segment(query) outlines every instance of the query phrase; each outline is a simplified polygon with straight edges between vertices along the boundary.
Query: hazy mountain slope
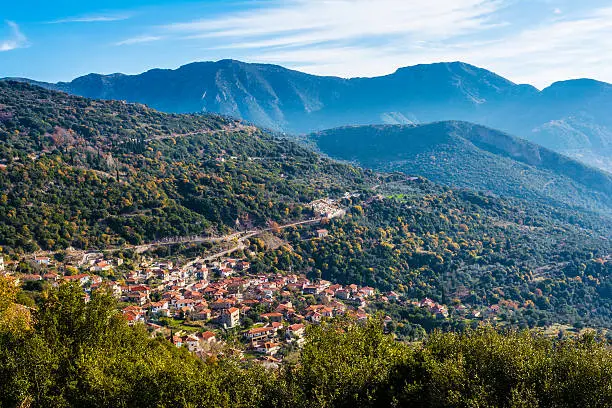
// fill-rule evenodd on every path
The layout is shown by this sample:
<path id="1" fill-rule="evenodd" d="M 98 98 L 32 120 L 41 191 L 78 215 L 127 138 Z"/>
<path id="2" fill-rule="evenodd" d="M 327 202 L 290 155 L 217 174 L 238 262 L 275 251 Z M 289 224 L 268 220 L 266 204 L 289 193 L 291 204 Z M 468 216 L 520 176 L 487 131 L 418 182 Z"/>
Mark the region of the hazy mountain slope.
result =
<path id="1" fill-rule="evenodd" d="M 477 189 L 515 197 L 533 199 L 589 209 L 612 210 L 612 176 L 529 142 L 489 128 L 464 122 L 439 122 L 420 126 L 411 125 L 363 126 L 337 128 L 313 134 L 309 137 L 321 151 L 335 158 L 353 161 L 376 170 L 387 171 L 397 170 L 411 174 L 419 174 L 444 184 Z"/>

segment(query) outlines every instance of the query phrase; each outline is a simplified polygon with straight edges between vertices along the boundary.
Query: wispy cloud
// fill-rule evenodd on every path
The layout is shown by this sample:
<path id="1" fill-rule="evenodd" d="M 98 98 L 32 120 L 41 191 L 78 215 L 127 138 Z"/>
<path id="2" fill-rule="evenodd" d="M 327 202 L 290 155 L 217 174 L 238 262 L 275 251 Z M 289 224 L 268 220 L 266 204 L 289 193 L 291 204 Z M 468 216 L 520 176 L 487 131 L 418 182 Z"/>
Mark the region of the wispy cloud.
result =
<path id="1" fill-rule="evenodd" d="M 9 51 L 20 48 L 28 47 L 28 42 L 27 38 L 21 31 L 17 23 L 10 21 L 6 21 L 6 23 L 10 29 L 11 35 L 9 39 L 0 40 L 0 52 Z"/>
<path id="2" fill-rule="evenodd" d="M 384 0 L 291 0 L 269 2 L 263 7 L 208 19 L 171 24 L 164 27 L 171 32 L 185 34 L 187 38 L 216 38 L 231 43 L 239 44 L 247 37 L 257 46 L 300 45 L 325 41 L 354 41 L 361 38 L 392 36 L 409 36 L 426 37 L 430 39 L 443 39 L 489 28 L 496 23 L 490 20 L 494 12 L 504 5 L 502 0 L 438 0 L 428 2 L 426 8 L 423 1 Z"/>
<path id="3" fill-rule="evenodd" d="M 350 76 L 376 75 L 386 73 L 410 59 L 405 57 L 424 44 L 445 42 L 460 37 L 498 29 L 508 23 L 498 18 L 497 12 L 505 7 L 508 0 L 438 0 L 434 1 L 380 0 L 270 0 L 251 9 L 218 15 L 211 18 L 171 23 L 158 28 L 162 34 L 189 41 L 201 42 L 207 50 L 211 50 L 254 61 L 279 63 L 306 70 L 311 73 Z"/>
<path id="4" fill-rule="evenodd" d="M 165 37 L 159 36 L 136 36 L 138 37 L 134 37 L 123 40 L 115 43 L 114 45 L 120 46 L 124 45 L 128 45 L 146 43 L 162 40 Z"/>
<path id="5" fill-rule="evenodd" d="M 50 24 L 73 23 L 85 23 L 106 22 L 121 21 L 129 19 L 131 17 L 128 15 L 93 15 L 89 16 L 74 17 L 56 20 L 48 22 Z"/>
<path id="6" fill-rule="evenodd" d="M 612 79 L 612 54 L 606 51 L 612 49 L 612 7 L 605 7 L 587 12 L 580 16 L 566 17 L 545 22 L 535 27 L 530 27 L 499 39 L 494 43 L 481 47 L 463 50 L 455 55 L 460 55 L 476 63 L 496 69 L 503 73 L 512 74 L 516 81 L 533 83 L 539 86 L 545 86 L 556 80 L 580 77 L 597 77 L 608 80 Z"/>

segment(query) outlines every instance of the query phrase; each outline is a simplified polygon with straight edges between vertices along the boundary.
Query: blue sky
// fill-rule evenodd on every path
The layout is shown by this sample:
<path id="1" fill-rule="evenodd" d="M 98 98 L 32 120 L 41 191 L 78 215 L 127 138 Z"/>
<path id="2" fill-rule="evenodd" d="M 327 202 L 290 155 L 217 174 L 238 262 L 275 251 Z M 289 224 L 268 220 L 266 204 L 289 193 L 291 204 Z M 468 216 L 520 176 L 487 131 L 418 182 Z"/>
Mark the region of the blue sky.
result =
<path id="1" fill-rule="evenodd" d="M 559 80 L 586 77 L 612 82 L 612 5 L 609 0 L 246 0 L 173 1 L 113 0 L 107 1 L 23 0 L 4 4 L 0 12 L 0 76 L 19 76 L 48 81 L 69 80 L 86 73 L 138 73 L 154 67 L 175 68 L 188 62 L 229 58 L 253 62 L 275 63 L 315 74 L 349 77 L 382 75 L 395 71 L 398 67 L 431 62 L 460 60 L 492 70 L 516 82 L 533 84 L 541 88 Z"/>

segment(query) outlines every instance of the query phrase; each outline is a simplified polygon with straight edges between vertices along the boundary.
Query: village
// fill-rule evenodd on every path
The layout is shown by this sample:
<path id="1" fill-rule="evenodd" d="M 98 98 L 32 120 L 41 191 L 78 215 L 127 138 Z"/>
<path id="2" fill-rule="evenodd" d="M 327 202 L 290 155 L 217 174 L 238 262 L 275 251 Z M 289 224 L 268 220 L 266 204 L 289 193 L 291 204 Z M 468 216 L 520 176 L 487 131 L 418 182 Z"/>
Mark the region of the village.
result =
<path id="1" fill-rule="evenodd" d="M 22 283 L 43 282 L 58 286 L 61 282 L 76 282 L 84 288 L 87 302 L 96 290 L 105 290 L 113 294 L 121 303 L 121 312 L 130 325 L 144 324 L 152 336 L 164 337 L 178 347 L 184 347 L 204 359 L 229 352 L 243 359 L 255 359 L 267 365 L 277 365 L 303 345 L 306 326 L 339 316 L 347 316 L 359 322 L 369 319 L 369 307 L 372 302 L 394 303 L 426 309 L 438 319 L 449 318 L 448 308 L 430 299 L 416 300 L 406 299 L 393 291 L 382 293 L 371 287 L 362 287 L 354 284 L 342 285 L 323 280 L 312 281 L 302 274 L 252 274 L 250 263 L 246 260 L 227 257 L 208 262 L 190 261 L 178 266 L 171 262 L 144 258 L 136 270 L 125 273 L 121 279 L 113 280 L 106 278 L 122 265 L 122 258 L 107 259 L 100 252 L 91 252 L 84 255 L 78 264 L 78 273 L 61 275 L 56 271 L 56 261 L 46 256 L 36 256 L 34 260 L 44 273 L 15 275 Z M 322 238 L 328 234 L 328 230 L 315 230 L 316 237 Z M 467 314 L 464 306 L 459 305 L 453 311 L 460 314 Z M 6 273 L 3 259 L 0 257 L 0 273 Z M 383 323 L 388 324 L 393 320 L 386 315 Z M 473 318 L 479 317 L 481 312 L 471 312 Z"/>

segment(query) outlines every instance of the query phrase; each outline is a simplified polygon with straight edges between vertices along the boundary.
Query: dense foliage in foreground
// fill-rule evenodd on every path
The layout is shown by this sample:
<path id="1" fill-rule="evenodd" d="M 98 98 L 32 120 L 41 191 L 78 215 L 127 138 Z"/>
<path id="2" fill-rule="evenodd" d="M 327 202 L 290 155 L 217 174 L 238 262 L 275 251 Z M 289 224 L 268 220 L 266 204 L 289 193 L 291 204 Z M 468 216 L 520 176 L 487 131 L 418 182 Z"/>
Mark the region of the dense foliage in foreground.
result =
<path id="1" fill-rule="evenodd" d="M 246 407 L 346 407 L 388 406 L 443 407 L 603 407 L 612 405 L 612 350 L 589 335 L 577 340 L 555 341 L 523 332 L 498 333 L 489 329 L 463 333 L 433 334 L 422 344 L 400 344 L 384 333 L 376 320 L 362 325 L 340 319 L 310 328 L 307 341 L 297 363 L 269 371 L 254 363 L 244 363 L 222 357 L 204 362 L 160 338 L 151 339 L 143 326 L 129 327 L 118 312 L 113 299 L 105 294 L 97 294 L 86 304 L 80 288 L 68 284 L 46 292 L 31 311 L 16 304 L 17 288 L 3 278 L 0 282 L 0 406 L 65 407 L 201 407 L 205 406 Z"/>

